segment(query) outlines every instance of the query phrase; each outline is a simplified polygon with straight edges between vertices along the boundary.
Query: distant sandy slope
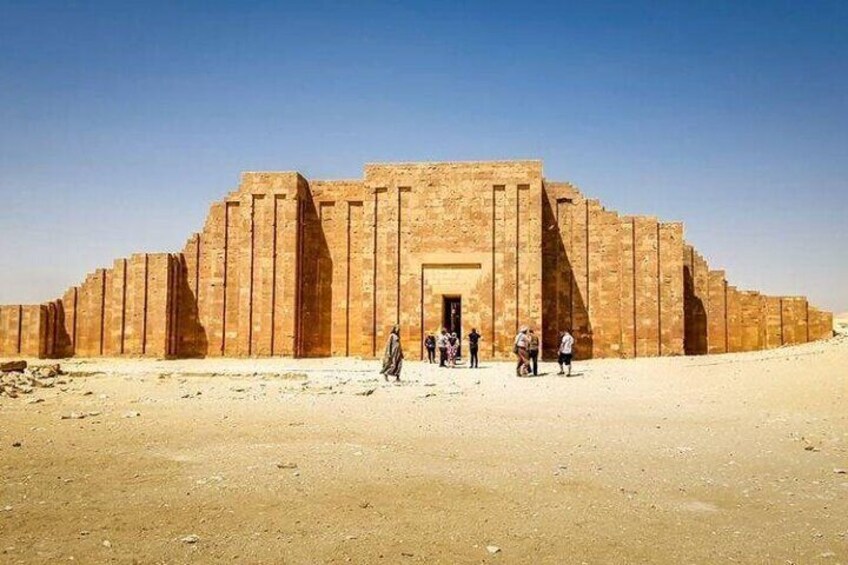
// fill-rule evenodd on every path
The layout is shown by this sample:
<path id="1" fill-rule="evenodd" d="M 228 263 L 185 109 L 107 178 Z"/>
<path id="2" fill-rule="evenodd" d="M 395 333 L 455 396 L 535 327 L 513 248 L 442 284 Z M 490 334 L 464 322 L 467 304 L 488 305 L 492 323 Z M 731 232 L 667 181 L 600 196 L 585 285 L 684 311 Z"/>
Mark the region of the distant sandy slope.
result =
<path id="1" fill-rule="evenodd" d="M 0 562 L 155 563 L 324 563 L 625 563 L 829 563 L 848 562 L 848 473 L 848 382 L 848 339 L 753 354 L 579 363 L 573 379 L 554 377 L 555 365 L 545 363 L 543 378 L 516 379 L 509 364 L 485 363 L 481 370 L 443 370 L 408 362 L 402 385 L 384 384 L 376 374 L 377 363 L 352 360 L 73 361 L 62 365 L 75 375 L 65 389 L 37 390 L 41 403 L 28 404 L 32 398 L 0 399 Z M 94 414 L 78 420 L 59 418 L 72 412 Z M 192 533 L 200 539 L 193 545 L 180 540 Z"/>

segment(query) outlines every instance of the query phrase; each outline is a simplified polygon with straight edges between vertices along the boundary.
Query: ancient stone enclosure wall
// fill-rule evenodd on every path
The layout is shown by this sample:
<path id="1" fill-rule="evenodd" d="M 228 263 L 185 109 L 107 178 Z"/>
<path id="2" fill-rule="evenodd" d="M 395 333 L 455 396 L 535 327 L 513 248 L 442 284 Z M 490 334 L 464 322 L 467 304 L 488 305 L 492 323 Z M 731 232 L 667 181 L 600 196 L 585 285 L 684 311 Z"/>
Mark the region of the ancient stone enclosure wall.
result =
<path id="1" fill-rule="evenodd" d="M 808 342 L 832 335 L 832 314 L 813 308 L 803 297 L 770 297 L 730 286 L 723 271 L 711 270 L 705 259 L 685 241 L 682 224 L 649 217 L 620 215 L 585 197 L 573 185 L 544 180 L 540 161 L 499 162 L 367 164 L 363 180 L 308 181 L 296 172 L 243 173 L 239 188 L 212 206 L 202 230 L 190 237 L 181 253 L 137 254 L 89 274 L 83 282 L 49 304 L 0 306 L 0 356 L 56 357 L 137 356 L 159 357 L 254 356 L 379 356 L 392 325 L 399 325 L 408 358 L 420 358 L 424 335 L 442 327 L 446 300 L 461 301 L 463 334 L 474 327 L 482 334 L 481 355 L 493 358 L 510 357 L 514 333 L 523 324 L 540 331 L 545 356 L 554 357 L 561 330 L 575 334 L 577 358 L 662 356 L 750 351 Z"/>

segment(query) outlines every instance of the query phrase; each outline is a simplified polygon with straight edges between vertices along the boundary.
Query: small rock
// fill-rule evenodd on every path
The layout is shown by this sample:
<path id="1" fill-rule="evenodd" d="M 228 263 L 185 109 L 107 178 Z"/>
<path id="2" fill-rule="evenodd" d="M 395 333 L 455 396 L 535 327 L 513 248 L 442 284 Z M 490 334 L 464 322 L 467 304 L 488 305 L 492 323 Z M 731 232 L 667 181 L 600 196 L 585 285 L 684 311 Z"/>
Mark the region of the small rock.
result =
<path id="1" fill-rule="evenodd" d="M 60 416 L 62 417 L 60 418 L 64 420 L 69 419 L 82 419 L 86 418 L 86 413 L 72 412 L 69 414 Z"/>
<path id="2" fill-rule="evenodd" d="M 3 512 L 4 511 L 7 512 L 12 511 L 13 507 L 9 505 L 2 507 Z"/>
<path id="3" fill-rule="evenodd" d="M 493 555 L 501 552 L 501 550 L 498 546 L 490 545 L 489 545 L 485 547 L 489 553 Z"/>
<path id="4" fill-rule="evenodd" d="M 27 367 L 27 362 L 24 360 L 20 360 L 18 361 L 11 361 L 3 363 L 0 363 L 0 372 L 23 372 Z"/>
<path id="5" fill-rule="evenodd" d="M 12 447 L 21 447 L 22 443 L 20 441 L 16 441 L 12 443 Z"/>
<path id="6" fill-rule="evenodd" d="M 42 398 L 35 398 L 27 401 L 27 404 L 36 404 L 44 402 L 44 399 Z"/>
<path id="7" fill-rule="evenodd" d="M 834 468 L 833 472 L 836 474 L 848 474 L 848 469 L 842 468 Z"/>
<path id="8" fill-rule="evenodd" d="M 131 411 L 124 413 L 123 418 L 135 418 L 140 416 L 141 415 L 139 412 L 135 411 Z"/>
<path id="9" fill-rule="evenodd" d="M 815 452 L 819 452 L 821 450 L 817 447 L 812 445 L 808 445 L 804 447 L 805 451 Z"/>
<path id="10" fill-rule="evenodd" d="M 278 462 L 277 464 L 276 462 L 276 467 L 282 469 L 298 469 L 298 465 L 296 463 L 292 462 Z"/>
<path id="11" fill-rule="evenodd" d="M 57 364 L 55 365 L 41 366 L 33 369 L 33 373 L 36 377 L 41 378 L 54 378 L 62 374 L 60 366 Z"/>
<path id="12" fill-rule="evenodd" d="M 200 537 L 194 534 L 192 534 L 181 538 L 181 542 L 188 544 L 195 544 L 200 541 Z"/>
<path id="13" fill-rule="evenodd" d="M 376 388 L 369 388 L 362 391 L 355 393 L 356 395 L 363 396 L 369 396 L 373 394 L 376 390 Z"/>
<path id="14" fill-rule="evenodd" d="M 81 536 L 87 536 L 91 533 L 87 530 L 83 530 L 79 532 L 80 537 Z"/>
<path id="15" fill-rule="evenodd" d="M 102 542 L 102 546 L 106 548 L 110 548 L 112 547 L 112 543 L 108 540 L 103 540 Z"/>

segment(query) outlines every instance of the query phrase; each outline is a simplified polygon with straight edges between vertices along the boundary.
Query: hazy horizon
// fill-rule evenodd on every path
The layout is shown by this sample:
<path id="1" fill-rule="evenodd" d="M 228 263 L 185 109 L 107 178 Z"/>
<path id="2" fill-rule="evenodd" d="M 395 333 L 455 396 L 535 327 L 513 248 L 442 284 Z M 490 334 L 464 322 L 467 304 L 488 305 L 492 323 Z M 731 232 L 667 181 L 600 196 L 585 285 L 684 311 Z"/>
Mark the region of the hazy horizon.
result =
<path id="1" fill-rule="evenodd" d="M 251 170 L 297 170 L 309 179 L 360 178 L 366 162 L 541 159 L 548 180 L 572 182 L 613 211 L 684 222 L 686 238 L 736 287 L 777 295 L 806 295 L 812 304 L 838 313 L 848 311 L 848 38 L 848 3 L 743 2 L 720 6 L 614 2 L 595 5 L 476 3 L 342 4 L 315 1 L 307 6 L 264 2 L 149 3 L 122 7 L 96 2 L 72 4 L 37 2 L 0 2 L 0 195 L 0 304 L 35 303 L 56 298 L 91 271 L 135 252 L 179 251 L 190 234 L 200 230 L 210 205 L 237 186 L 240 172 Z"/>

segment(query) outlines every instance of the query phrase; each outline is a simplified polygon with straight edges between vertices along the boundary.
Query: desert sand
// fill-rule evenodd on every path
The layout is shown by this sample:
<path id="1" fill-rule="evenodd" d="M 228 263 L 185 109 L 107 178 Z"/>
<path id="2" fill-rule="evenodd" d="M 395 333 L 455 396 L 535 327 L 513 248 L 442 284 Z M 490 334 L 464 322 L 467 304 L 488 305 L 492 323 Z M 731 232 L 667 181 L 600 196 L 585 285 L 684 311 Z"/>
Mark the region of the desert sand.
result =
<path id="1" fill-rule="evenodd" d="M 400 385 L 382 381 L 377 362 L 347 359 L 277 360 L 70 360 L 62 362 L 65 384 L 13 399 L 0 397 L 0 563 L 420 563 L 848 563 L 848 338 L 836 339 L 764 352 L 703 357 L 579 362 L 572 378 L 558 377 L 555 363 L 543 363 L 540 378 L 516 379 L 512 364 L 483 361 L 480 369 L 443 369 L 408 360 Z"/>

